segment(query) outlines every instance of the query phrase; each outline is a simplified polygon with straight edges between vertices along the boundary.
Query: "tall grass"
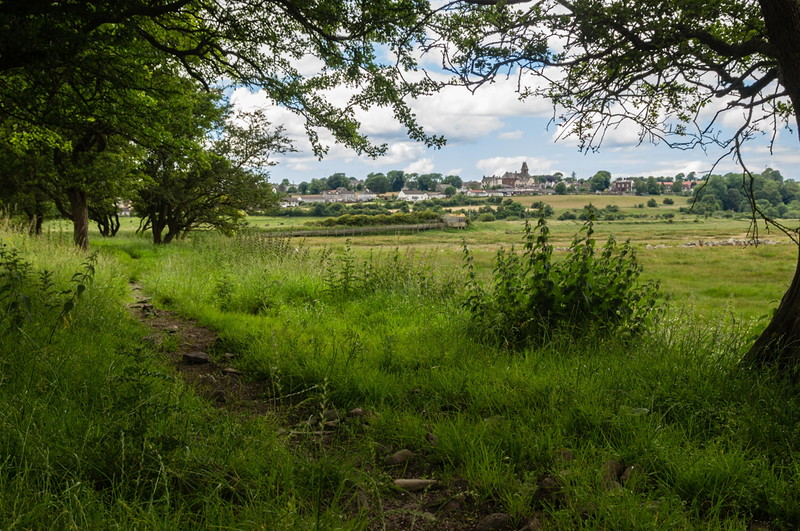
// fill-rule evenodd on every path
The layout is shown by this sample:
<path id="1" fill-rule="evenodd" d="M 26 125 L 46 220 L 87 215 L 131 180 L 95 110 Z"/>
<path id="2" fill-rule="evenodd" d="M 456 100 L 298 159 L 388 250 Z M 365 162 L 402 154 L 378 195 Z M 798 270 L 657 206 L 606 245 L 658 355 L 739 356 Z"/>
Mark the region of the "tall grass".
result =
<path id="1" fill-rule="evenodd" d="M 35 318 L 4 336 L 0 348 L 0 495 L 2 527 L 208 527 L 292 529 L 392 528 L 398 503 L 391 479 L 404 476 L 441 479 L 447 496 L 459 496 L 460 510 L 436 517 L 468 526 L 485 512 L 506 511 L 521 523 L 536 514 L 552 529 L 743 528 L 764 521 L 777 530 L 800 526 L 798 471 L 800 408 L 797 389 L 774 375 L 740 371 L 736 364 L 751 331 L 745 323 L 672 310 L 637 342 L 554 331 L 547 342 L 514 353 L 475 342 L 463 308 L 462 272 L 439 268 L 434 255 L 397 249 L 365 253 L 344 242 L 317 249 L 297 241 L 247 237 L 228 239 L 205 235 L 167 248 L 150 248 L 135 238 L 103 243 L 94 279 L 75 308 L 73 317 L 46 345 Z M 166 365 L 159 350 L 140 341 L 148 332 L 125 315 L 126 281 L 134 276 L 158 302 L 219 331 L 218 349 L 233 353 L 244 378 L 260 383 L 271 412 L 255 418 L 223 413 L 196 397 Z M 19 238 L 6 230 L 0 238 L 36 268 L 58 268 L 58 284 L 66 289 L 85 258 L 60 243 Z M 318 435 L 317 424 L 327 410 L 347 411 L 360 407 L 368 414 Z M 643 472 L 613 489 L 603 477 L 604 463 L 612 459 Z M 402 467 L 384 467 L 384 457 L 404 447 L 415 455 Z M 556 482 L 556 493 L 543 487 L 546 477 Z"/>

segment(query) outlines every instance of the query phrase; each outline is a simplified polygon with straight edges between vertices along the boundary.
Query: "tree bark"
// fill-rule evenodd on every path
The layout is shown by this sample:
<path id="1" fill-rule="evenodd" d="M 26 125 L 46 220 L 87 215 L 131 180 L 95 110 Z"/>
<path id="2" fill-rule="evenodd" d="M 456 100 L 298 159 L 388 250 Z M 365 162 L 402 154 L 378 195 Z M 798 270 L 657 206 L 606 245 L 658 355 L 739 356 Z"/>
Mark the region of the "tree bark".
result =
<path id="1" fill-rule="evenodd" d="M 800 368 L 800 265 L 796 270 L 789 288 L 782 299 L 770 322 L 743 359 L 746 366 L 770 366 L 794 375 Z M 800 263 L 800 249 L 797 261 Z"/>
<path id="2" fill-rule="evenodd" d="M 800 376 L 800 318 L 800 249 L 798 249 L 798 262 L 794 276 L 770 322 L 745 356 L 743 362 L 747 367 L 771 367 L 787 372 L 790 377 Z M 780 81 L 787 91 L 794 107 L 798 134 L 800 134 L 800 66 L 800 2 L 796 0 L 759 0 L 770 42 L 775 49 L 780 68 Z"/>
<path id="3" fill-rule="evenodd" d="M 26 210 L 25 213 L 29 219 L 28 232 L 30 236 L 41 236 L 44 218 L 44 214 L 42 210 L 38 209 L 38 205 L 32 209 Z"/>
<path id="4" fill-rule="evenodd" d="M 70 205 L 70 214 L 73 224 L 73 238 L 74 244 L 83 250 L 88 249 L 89 238 L 88 237 L 89 222 L 88 207 L 88 198 L 87 193 L 83 190 L 75 188 L 71 188 L 67 190 L 67 195 Z"/>
<path id="5" fill-rule="evenodd" d="M 151 228 L 153 237 L 153 243 L 156 245 L 162 244 L 162 235 L 164 226 L 161 222 L 157 220 L 153 220 L 151 224 Z"/>

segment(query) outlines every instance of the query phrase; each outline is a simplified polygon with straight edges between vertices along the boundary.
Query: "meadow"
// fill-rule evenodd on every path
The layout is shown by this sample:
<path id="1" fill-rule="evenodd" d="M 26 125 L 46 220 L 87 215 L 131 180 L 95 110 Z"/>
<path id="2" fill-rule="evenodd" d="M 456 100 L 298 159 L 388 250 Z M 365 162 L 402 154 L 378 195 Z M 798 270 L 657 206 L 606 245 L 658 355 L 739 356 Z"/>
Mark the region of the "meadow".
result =
<path id="1" fill-rule="evenodd" d="M 546 341 L 516 351 L 479 341 L 464 303 L 463 245 L 470 247 L 481 278 L 490 279 L 497 248 L 521 245 L 523 221 L 476 223 L 468 229 L 364 236 L 350 239 L 274 239 L 256 228 L 231 238 L 204 232 L 160 248 L 126 230 L 113 239 L 93 238 L 94 259 L 75 251 L 58 223 L 37 239 L 28 238 L 7 222 L 0 230 L 3 251 L 0 365 L 0 522 L 2 528 L 449 529 L 794 529 L 800 526 L 799 400 L 796 385 L 777 374 L 753 373 L 736 364 L 789 282 L 798 250 L 790 244 L 680 247 L 685 243 L 744 237 L 747 221 L 677 215 L 671 221 L 654 218 L 596 223 L 597 239 L 632 240 L 646 278 L 661 281 L 666 311 L 637 339 L 553 332 Z M 184 349 L 183 336 L 166 332 L 155 338 L 147 318 L 128 312 L 134 280 L 162 317 L 169 314 L 215 333 L 208 372 L 186 381 L 172 360 Z M 579 221 L 551 221 L 556 258 L 563 259 Z M 401 479 L 434 480 L 420 491 L 408 491 Z"/>

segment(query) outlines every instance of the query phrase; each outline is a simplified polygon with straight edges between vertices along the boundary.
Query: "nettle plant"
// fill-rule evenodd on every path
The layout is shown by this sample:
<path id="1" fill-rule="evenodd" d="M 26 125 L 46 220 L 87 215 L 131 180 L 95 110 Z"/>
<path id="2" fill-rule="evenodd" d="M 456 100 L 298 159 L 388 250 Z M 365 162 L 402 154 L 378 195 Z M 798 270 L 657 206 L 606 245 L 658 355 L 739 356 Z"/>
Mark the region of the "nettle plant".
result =
<path id="1" fill-rule="evenodd" d="M 97 259 L 96 253 L 91 254 L 76 273 L 72 275 L 69 288 L 63 289 L 57 285 L 52 271 L 43 270 L 36 273 L 32 265 L 22 257 L 16 250 L 8 248 L 5 244 L 0 244 L 0 333 L 9 333 L 21 329 L 24 324 L 35 319 L 41 320 L 51 320 L 47 342 L 50 342 L 60 325 L 69 325 L 75 305 L 94 278 Z"/>
<path id="2" fill-rule="evenodd" d="M 514 349 L 542 343 L 557 333 L 613 335 L 631 337 L 641 332 L 660 308 L 658 282 L 640 282 L 642 268 L 629 241 L 619 245 L 612 235 L 601 249 L 596 248 L 592 219 L 587 220 L 575 236 L 564 260 L 555 262 L 547 222 L 542 216 L 534 228 L 526 221 L 522 253 L 513 248 L 497 251 L 492 279 L 485 287 L 476 274 L 471 253 L 465 244 L 464 255 L 468 276 L 465 305 L 472 318 L 472 328 L 484 341 Z"/>

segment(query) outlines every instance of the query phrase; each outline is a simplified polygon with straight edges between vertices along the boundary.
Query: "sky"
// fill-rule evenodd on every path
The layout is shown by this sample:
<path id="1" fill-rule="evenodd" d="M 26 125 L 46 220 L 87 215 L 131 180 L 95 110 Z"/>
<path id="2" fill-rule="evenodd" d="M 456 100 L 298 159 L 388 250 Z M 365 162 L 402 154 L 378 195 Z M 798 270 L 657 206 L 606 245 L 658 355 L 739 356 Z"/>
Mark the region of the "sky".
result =
<path id="1" fill-rule="evenodd" d="M 506 171 L 518 171 L 525 161 L 531 174 L 575 173 L 577 178 L 589 178 L 600 170 L 610 171 L 612 178 L 643 176 L 667 177 L 692 172 L 703 174 L 714 168 L 715 173 L 741 170 L 729 157 L 713 168 L 722 153 L 718 150 L 674 150 L 662 144 L 640 143 L 638 127 L 624 125 L 608 132 L 599 150 L 583 154 L 579 151 L 576 140 L 569 138 L 557 140 L 560 132 L 551 121 L 553 110 L 549 101 L 532 99 L 520 101 L 517 90 L 517 78 L 499 80 L 472 93 L 462 87 L 447 87 L 439 93 L 408 102 L 427 134 L 444 135 L 448 144 L 440 149 L 428 148 L 407 138 L 405 131 L 387 109 L 375 109 L 359 114 L 363 130 L 376 144 L 388 143 L 388 154 L 377 159 L 359 156 L 344 146 L 336 145 L 325 131 L 319 136 L 329 150 L 323 161 L 316 158 L 307 139 L 302 119 L 287 110 L 272 105 L 262 92 L 239 88 L 229 94 L 233 106 L 243 108 L 265 108 L 273 123 L 283 125 L 299 152 L 273 156 L 273 160 L 279 164 L 270 168 L 270 182 L 279 183 L 285 179 L 294 184 L 343 172 L 349 177 L 364 179 L 369 173 L 402 170 L 406 172 L 458 175 L 465 181 L 480 180 L 483 176 L 500 175 Z M 767 135 L 757 138 L 744 147 L 745 162 L 751 171 L 760 171 L 768 167 L 779 170 L 785 178 L 800 180 L 800 145 L 795 131 L 780 130 L 770 153 Z M 347 89 L 333 89 L 327 95 L 332 101 L 345 102 L 349 94 Z M 320 66 L 310 59 L 299 70 L 311 73 Z M 736 126 L 737 115 L 728 114 L 722 124 L 729 127 Z"/>

